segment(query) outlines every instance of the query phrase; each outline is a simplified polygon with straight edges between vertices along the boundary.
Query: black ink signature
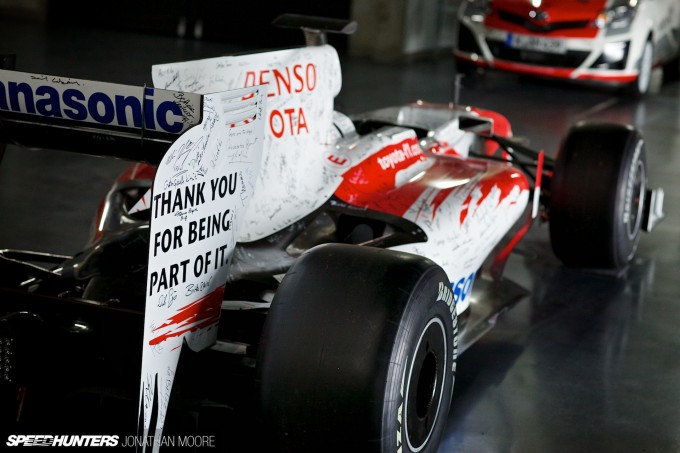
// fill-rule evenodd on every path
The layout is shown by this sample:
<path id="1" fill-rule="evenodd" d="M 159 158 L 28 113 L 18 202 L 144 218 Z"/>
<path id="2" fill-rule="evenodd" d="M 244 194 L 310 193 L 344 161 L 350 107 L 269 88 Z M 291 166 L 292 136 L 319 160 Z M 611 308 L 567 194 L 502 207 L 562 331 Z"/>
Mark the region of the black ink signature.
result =
<path id="1" fill-rule="evenodd" d="M 80 86 L 80 82 L 77 80 L 67 79 L 63 79 L 59 77 L 54 77 L 53 79 L 52 77 L 52 82 L 64 85 L 76 85 Z"/>
<path id="2" fill-rule="evenodd" d="M 186 98 L 185 93 L 179 92 L 174 95 L 176 100 L 177 105 L 179 106 L 182 112 L 183 118 L 185 121 L 189 119 L 193 119 L 195 115 L 195 110 L 190 100 Z M 175 79 L 179 76 L 176 74 Z"/>
<path id="3" fill-rule="evenodd" d="M 203 137 L 197 142 L 195 143 L 190 140 L 180 146 L 179 149 L 173 151 L 168 157 L 166 161 L 166 165 L 172 165 L 172 169 L 177 172 L 184 170 L 187 163 L 187 159 L 190 157 L 191 153 L 198 149 L 202 145 Z M 189 161 L 189 165 L 196 166 L 202 158 L 203 152 L 199 153 L 199 155 Z"/>
<path id="4" fill-rule="evenodd" d="M 167 293 L 159 295 L 158 302 L 158 307 L 162 307 L 167 305 L 168 308 L 170 308 L 177 298 L 177 290 L 176 292 L 173 288 L 169 289 Z"/>

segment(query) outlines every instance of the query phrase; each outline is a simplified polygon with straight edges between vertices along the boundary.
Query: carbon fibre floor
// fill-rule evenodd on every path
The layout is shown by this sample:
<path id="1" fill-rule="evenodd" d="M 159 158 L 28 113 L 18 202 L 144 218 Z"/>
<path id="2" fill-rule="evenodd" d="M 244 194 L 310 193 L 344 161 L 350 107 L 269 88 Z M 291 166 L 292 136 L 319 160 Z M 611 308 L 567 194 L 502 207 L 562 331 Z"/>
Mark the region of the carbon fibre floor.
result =
<path id="1" fill-rule="evenodd" d="M 499 319 L 495 328 L 460 356 L 452 406 L 440 452 L 680 452 L 680 286 L 680 214 L 677 208 L 680 201 L 680 83 L 664 84 L 658 92 L 639 101 L 619 96 L 613 91 L 491 73 L 460 90 L 460 102 L 502 112 L 510 119 L 515 135 L 525 137 L 530 145 L 553 155 L 570 124 L 582 119 L 605 119 L 635 124 L 647 139 L 650 184 L 665 187 L 667 217 L 653 233 L 643 236 L 636 259 L 622 278 L 563 268 L 552 254 L 546 225 L 536 225 L 507 264 L 506 275 L 529 290 L 531 294 Z M 55 156 L 9 147 L 0 168 L 0 247 L 37 249 L 72 254 L 85 242 L 96 204 L 125 163 L 68 155 Z M 110 31 L 57 28 L 0 19 L 0 52 L 17 54 L 18 70 L 132 84 L 150 83 L 151 64 L 213 56 L 243 49 L 228 45 Z M 343 87 L 336 106 L 347 114 L 420 99 L 432 102 L 449 102 L 455 97 L 453 62 L 446 58 L 407 64 L 381 64 L 343 57 Z"/>

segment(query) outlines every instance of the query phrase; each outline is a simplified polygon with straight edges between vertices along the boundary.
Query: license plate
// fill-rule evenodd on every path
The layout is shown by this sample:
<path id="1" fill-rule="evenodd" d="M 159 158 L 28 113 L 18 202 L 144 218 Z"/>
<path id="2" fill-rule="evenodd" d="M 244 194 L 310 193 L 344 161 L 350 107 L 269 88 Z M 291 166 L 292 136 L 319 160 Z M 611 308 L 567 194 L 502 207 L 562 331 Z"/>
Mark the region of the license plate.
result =
<path id="1" fill-rule="evenodd" d="M 561 40 L 528 35 L 508 34 L 506 42 L 507 45 L 513 48 L 524 50 L 529 50 L 557 54 L 565 54 L 567 50 L 565 41 Z"/>

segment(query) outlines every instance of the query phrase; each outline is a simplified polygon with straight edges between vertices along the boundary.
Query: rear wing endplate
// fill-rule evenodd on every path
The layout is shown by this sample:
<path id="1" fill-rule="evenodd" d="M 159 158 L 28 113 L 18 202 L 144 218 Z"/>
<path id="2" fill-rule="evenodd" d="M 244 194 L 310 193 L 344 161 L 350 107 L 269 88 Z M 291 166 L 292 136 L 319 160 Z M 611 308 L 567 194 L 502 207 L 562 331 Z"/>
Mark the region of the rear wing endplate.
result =
<path id="1" fill-rule="evenodd" d="M 56 76 L 0 70 L 0 143 L 13 143 L 21 146 L 63 150 L 149 162 L 157 166 L 152 188 L 132 209 L 150 209 L 149 241 L 138 415 L 139 434 L 160 440 L 180 353 L 185 346 L 197 352 L 215 344 L 225 285 L 238 231 L 253 194 L 263 152 L 267 88 L 259 85 L 204 94 L 122 85 Z M 160 442 L 155 440 L 149 450 L 157 453 Z M 208 232 L 202 227 L 212 225 Z"/>

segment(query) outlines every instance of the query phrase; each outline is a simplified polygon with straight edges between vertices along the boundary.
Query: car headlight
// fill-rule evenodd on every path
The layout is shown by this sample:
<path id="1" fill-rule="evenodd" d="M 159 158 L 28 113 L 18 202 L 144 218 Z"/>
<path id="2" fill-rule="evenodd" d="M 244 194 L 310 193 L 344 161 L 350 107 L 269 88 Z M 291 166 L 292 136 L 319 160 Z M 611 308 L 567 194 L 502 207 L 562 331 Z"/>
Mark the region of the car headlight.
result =
<path id="1" fill-rule="evenodd" d="M 463 8 L 463 16 L 467 18 L 473 22 L 482 23 L 487 15 L 490 13 L 490 8 L 491 0 L 465 0 L 462 6 Z"/>
<path id="2" fill-rule="evenodd" d="M 636 15 L 638 0 L 617 0 L 606 10 L 599 14 L 594 24 L 599 28 L 606 28 L 609 33 L 620 33 L 628 31 L 630 28 Z"/>

